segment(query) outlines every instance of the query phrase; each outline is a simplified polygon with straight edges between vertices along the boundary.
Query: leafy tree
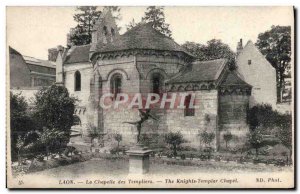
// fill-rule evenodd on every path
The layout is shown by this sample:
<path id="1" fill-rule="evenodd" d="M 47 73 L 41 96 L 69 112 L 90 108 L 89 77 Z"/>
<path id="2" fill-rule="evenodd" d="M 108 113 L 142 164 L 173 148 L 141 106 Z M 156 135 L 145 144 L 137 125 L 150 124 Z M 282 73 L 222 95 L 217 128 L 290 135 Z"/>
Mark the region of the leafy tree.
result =
<path id="1" fill-rule="evenodd" d="M 203 141 L 205 145 L 210 147 L 211 143 L 215 138 L 215 134 L 213 132 L 207 133 L 209 132 L 205 131 L 201 133 L 200 134 L 201 140 Z"/>
<path id="2" fill-rule="evenodd" d="M 291 26 L 273 26 L 270 28 L 272 29 L 258 35 L 258 39 L 256 45 L 261 52 L 272 65 L 276 69 L 277 85 L 277 99 L 280 103 L 282 100 L 282 93 L 284 86 L 284 76 L 286 70 L 290 69 L 291 63 L 290 65 L 291 57 Z"/>
<path id="3" fill-rule="evenodd" d="M 28 105 L 24 97 L 20 94 L 16 94 L 10 93 L 10 125 L 11 131 L 10 129 L 11 141 L 11 149 L 12 159 L 15 160 L 19 149 L 17 145 L 18 141 L 18 139 L 23 139 L 23 138 L 28 131 L 33 130 L 34 130 L 35 126 L 31 117 L 28 111 L 27 112 Z"/>
<path id="4" fill-rule="evenodd" d="M 263 129 L 260 127 L 255 128 L 257 129 L 251 130 L 250 134 L 248 134 L 248 140 L 252 148 L 253 147 L 255 149 L 256 153 L 256 157 L 258 157 L 258 149 L 264 145 L 263 142 L 263 131 L 262 133 Z"/>
<path id="5" fill-rule="evenodd" d="M 228 133 L 223 134 L 223 138 L 225 142 L 226 146 L 226 150 L 228 148 L 228 144 L 233 138 L 233 134 L 232 136 L 231 132 L 226 132 Z"/>
<path id="6" fill-rule="evenodd" d="M 175 158 L 177 156 L 177 152 L 178 148 L 182 143 L 186 142 L 183 137 L 183 136 L 180 132 L 172 133 L 174 132 L 170 132 L 165 135 L 165 139 L 166 143 L 172 146 L 173 154 Z"/>
<path id="7" fill-rule="evenodd" d="M 59 143 L 64 137 L 65 136 L 64 132 L 61 131 L 56 129 L 49 129 L 44 127 L 42 131 L 42 132 L 37 133 L 39 134 L 38 142 L 44 147 L 45 147 L 46 155 L 48 161 L 48 157 L 51 151 L 55 151 L 55 149 Z"/>
<path id="8" fill-rule="evenodd" d="M 70 41 L 71 41 L 68 46 L 75 45 L 83 45 L 90 44 L 92 39 L 92 32 L 93 26 L 95 23 L 100 17 L 103 11 L 99 10 L 100 9 L 96 6 L 80 6 L 76 8 L 77 13 L 73 16 L 74 20 L 77 22 L 77 26 L 75 27 L 73 31 L 70 35 Z M 120 19 L 120 8 L 117 6 L 109 6 L 103 8 L 109 10 L 113 13 L 115 13 L 114 19 Z"/>
<path id="9" fill-rule="evenodd" d="M 117 133 L 117 134 L 114 135 L 114 139 L 118 142 L 117 146 L 117 150 L 119 150 L 119 145 L 122 140 L 122 135 Z"/>
<path id="10" fill-rule="evenodd" d="M 56 129 L 64 133 L 65 137 L 65 142 L 68 142 L 70 137 L 70 130 L 73 123 L 73 114 L 74 112 L 76 99 L 69 96 L 68 90 L 62 86 L 53 85 L 42 89 L 37 92 L 35 96 L 35 111 L 34 115 L 38 128 L 41 129 L 44 127 L 50 129 Z"/>
<path id="11" fill-rule="evenodd" d="M 154 28 L 163 34 L 167 36 L 171 37 L 172 33 L 170 29 L 169 28 L 169 24 L 166 23 L 165 20 L 164 8 L 160 6 L 148 6 L 144 16 L 142 19 L 142 22 L 147 23 L 152 23 L 152 27 Z"/>
<path id="12" fill-rule="evenodd" d="M 189 42 L 185 42 L 182 46 L 188 51 L 194 55 L 201 61 L 212 60 L 216 59 L 225 58 L 227 59 L 229 64 L 232 69 L 235 68 L 235 53 L 231 50 L 229 46 L 218 39 L 213 39 L 208 41 L 206 45 L 200 44 L 201 43 Z"/>

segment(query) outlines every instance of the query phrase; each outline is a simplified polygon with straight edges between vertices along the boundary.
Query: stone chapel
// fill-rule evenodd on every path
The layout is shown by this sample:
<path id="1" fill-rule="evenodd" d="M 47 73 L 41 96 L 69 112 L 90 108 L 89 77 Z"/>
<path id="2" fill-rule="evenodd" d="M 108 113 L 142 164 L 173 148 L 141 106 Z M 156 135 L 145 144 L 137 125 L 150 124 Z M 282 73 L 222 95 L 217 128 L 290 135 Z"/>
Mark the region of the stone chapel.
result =
<path id="1" fill-rule="evenodd" d="M 136 121 L 140 118 L 138 109 L 112 109 L 104 109 L 98 104 L 102 95 L 108 92 L 115 94 L 122 92 L 131 95 L 138 93 L 145 95 L 149 93 L 180 93 L 185 92 L 190 94 L 194 93 L 196 98 L 194 102 L 197 108 L 171 109 L 162 109 L 154 107 L 151 112 L 158 120 L 149 119 L 142 125 L 142 133 L 157 134 L 163 134 L 171 131 L 175 132 L 180 131 L 190 146 L 199 148 L 199 133 L 206 131 L 215 133 L 215 139 L 211 146 L 216 149 L 226 146 L 222 134 L 229 131 L 236 136 L 235 145 L 243 144 L 248 130 L 246 115 L 252 88 L 236 71 L 230 71 L 226 59 L 219 59 L 208 61 L 199 61 L 171 38 L 167 37 L 156 30 L 148 23 L 134 27 L 123 34 L 119 34 L 117 26 L 110 12 L 105 12 L 93 27 L 91 45 L 73 46 L 69 49 L 58 47 L 59 52 L 56 62 L 56 82 L 65 86 L 71 94 L 79 99 L 74 114 L 75 121 L 72 130 L 71 144 L 88 144 L 90 141 L 88 137 L 88 126 L 94 125 L 103 135 L 108 136 L 119 132 L 123 137 L 122 143 L 130 145 L 135 143 L 137 134 L 136 127 L 125 122 Z"/>

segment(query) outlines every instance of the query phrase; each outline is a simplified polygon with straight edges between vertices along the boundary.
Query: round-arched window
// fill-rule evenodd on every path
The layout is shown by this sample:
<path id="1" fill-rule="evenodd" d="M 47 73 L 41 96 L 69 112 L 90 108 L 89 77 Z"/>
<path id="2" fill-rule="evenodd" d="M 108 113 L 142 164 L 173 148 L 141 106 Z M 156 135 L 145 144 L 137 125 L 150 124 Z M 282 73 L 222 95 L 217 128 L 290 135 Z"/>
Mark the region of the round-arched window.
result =
<path id="1" fill-rule="evenodd" d="M 113 94 L 114 98 L 115 99 L 118 93 L 121 93 L 122 89 L 122 75 L 118 73 L 117 73 L 113 75 L 111 79 L 111 93 Z"/>
<path id="2" fill-rule="evenodd" d="M 81 75 L 79 71 L 76 71 L 75 74 L 75 85 L 74 90 L 77 91 L 81 91 Z"/>

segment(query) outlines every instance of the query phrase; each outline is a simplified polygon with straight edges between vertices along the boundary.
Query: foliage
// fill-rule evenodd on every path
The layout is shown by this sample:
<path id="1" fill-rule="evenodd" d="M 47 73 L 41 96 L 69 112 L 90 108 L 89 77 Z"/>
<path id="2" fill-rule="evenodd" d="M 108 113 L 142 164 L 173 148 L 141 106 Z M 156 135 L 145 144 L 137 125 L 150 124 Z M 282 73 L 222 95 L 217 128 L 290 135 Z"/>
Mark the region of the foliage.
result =
<path id="1" fill-rule="evenodd" d="M 291 115 L 287 114 L 283 114 L 285 115 L 280 115 L 278 125 L 278 129 L 277 136 L 283 145 L 287 147 L 290 151 L 290 156 L 292 153 L 292 120 Z"/>
<path id="2" fill-rule="evenodd" d="M 16 94 L 10 93 L 10 123 L 11 145 L 11 149 L 12 159 L 15 161 L 18 150 L 17 144 L 19 139 L 24 139 L 25 134 L 29 131 L 35 129 L 35 126 L 29 112 L 27 111 L 28 105 L 24 97 L 20 94 Z"/>
<path id="3" fill-rule="evenodd" d="M 179 132 L 174 132 L 176 133 L 170 132 L 166 134 L 165 135 L 165 139 L 166 143 L 172 146 L 173 154 L 176 158 L 177 154 L 177 151 L 180 145 L 181 144 L 186 142 L 183 137 L 183 135 Z"/>
<path id="4" fill-rule="evenodd" d="M 210 146 L 211 142 L 215 139 L 215 134 L 213 132 L 207 133 L 209 132 L 205 131 L 199 134 L 202 142 L 207 146 Z"/>
<path id="5" fill-rule="evenodd" d="M 70 137 L 70 130 L 73 123 L 73 114 L 74 112 L 76 99 L 69 96 L 68 90 L 62 86 L 53 85 L 49 87 L 39 90 L 35 96 L 35 111 L 34 115 L 38 128 L 41 129 L 44 127 L 50 129 L 56 129 L 64 133 L 65 137 L 65 141 L 68 142 Z"/>
<path id="6" fill-rule="evenodd" d="M 144 16 L 142 19 L 142 22 L 147 23 L 151 23 L 153 28 L 157 30 L 163 34 L 167 36 L 171 37 L 172 33 L 170 29 L 169 28 L 169 24 L 166 23 L 165 20 L 164 8 L 160 6 L 148 6 Z"/>
<path id="7" fill-rule="evenodd" d="M 248 134 L 248 140 L 251 145 L 256 151 L 256 158 L 258 155 L 258 149 L 263 146 L 264 146 L 263 141 L 263 131 L 262 133 L 263 129 L 260 127 L 255 128 L 257 129 L 251 130 L 250 134 Z"/>
<path id="8" fill-rule="evenodd" d="M 73 16 L 74 20 L 77 22 L 77 26 L 74 28 L 74 32 L 71 35 L 70 39 L 72 44 L 67 46 L 75 45 L 83 45 L 90 44 L 92 39 L 92 32 L 93 26 L 95 23 L 100 17 L 103 11 L 103 9 L 101 12 L 97 6 L 80 6 L 76 8 L 77 13 Z M 113 13 L 116 13 L 115 19 L 120 19 L 120 14 L 119 16 L 120 8 L 117 6 L 110 6 L 103 8 L 109 10 Z"/>
<path id="9" fill-rule="evenodd" d="M 51 151 L 56 151 L 56 149 L 60 147 L 60 142 L 64 139 L 65 135 L 64 132 L 61 131 L 56 129 L 49 129 L 44 127 L 42 131 L 42 132 L 37 133 L 39 134 L 38 142 L 45 148 L 47 159 Z"/>
<path id="10" fill-rule="evenodd" d="M 100 132 L 97 127 L 92 124 L 89 123 L 88 126 L 88 137 L 92 138 L 91 139 L 91 147 L 93 142 L 93 141 L 95 138 L 99 138 L 100 136 Z"/>
<path id="11" fill-rule="evenodd" d="M 271 29 L 265 32 L 258 35 L 258 39 L 256 45 L 261 52 L 272 65 L 276 70 L 277 76 L 277 89 L 278 87 L 277 93 L 278 101 L 281 101 L 282 96 L 282 92 L 284 85 L 284 77 L 286 70 L 290 69 L 291 63 L 290 65 L 291 57 L 291 26 L 272 26 Z"/>
<path id="12" fill-rule="evenodd" d="M 265 104 L 259 104 L 249 109 L 247 116 L 248 117 L 247 120 L 250 127 L 250 129 L 254 129 L 260 126 L 266 129 L 271 129 L 275 127 L 277 123 L 276 121 L 279 115 L 279 113 L 278 112 L 273 110 L 271 105 Z"/>
<path id="13" fill-rule="evenodd" d="M 228 142 L 230 142 L 233 138 L 233 134 L 232 136 L 231 132 L 227 131 L 229 132 L 225 132 L 227 133 L 223 134 L 223 138 L 226 144 L 226 150 L 228 147 Z"/>
<path id="14" fill-rule="evenodd" d="M 198 43 L 186 41 L 182 46 L 188 51 L 192 54 L 194 55 L 201 61 L 211 60 L 223 58 L 227 59 L 229 64 L 232 69 L 234 69 L 235 62 L 235 53 L 231 50 L 229 46 L 218 39 L 214 39 L 207 41 L 206 45 Z"/>

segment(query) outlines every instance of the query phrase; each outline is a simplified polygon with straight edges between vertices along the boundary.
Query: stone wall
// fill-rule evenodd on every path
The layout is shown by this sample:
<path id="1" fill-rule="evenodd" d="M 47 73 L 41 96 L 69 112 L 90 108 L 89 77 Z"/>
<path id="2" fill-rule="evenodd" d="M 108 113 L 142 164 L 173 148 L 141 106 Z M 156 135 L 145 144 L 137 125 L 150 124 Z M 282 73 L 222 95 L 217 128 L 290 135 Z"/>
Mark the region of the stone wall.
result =
<path id="1" fill-rule="evenodd" d="M 77 63 L 75 64 L 68 64 L 64 65 L 65 81 L 65 87 L 68 89 L 70 96 L 76 97 L 78 100 L 76 104 L 75 113 L 80 119 L 82 124 L 83 132 L 83 133 L 87 134 L 87 131 L 86 131 L 88 123 L 92 122 L 92 118 L 88 115 L 92 113 L 88 110 L 90 95 L 90 89 L 92 74 L 92 64 L 90 63 Z M 75 91 L 75 71 L 79 71 L 81 75 L 81 90 L 79 91 Z"/>
<path id="2" fill-rule="evenodd" d="M 232 141 L 231 142 L 231 147 L 235 147 L 243 145 L 245 142 L 246 135 L 249 131 L 249 129 L 247 123 L 247 112 L 249 105 L 248 106 L 249 100 L 249 96 L 245 95 L 220 95 L 219 98 L 219 119 L 220 141 L 220 146 L 221 148 L 225 148 L 225 142 L 223 136 L 225 133 L 230 132 L 234 137 Z"/>
<path id="3" fill-rule="evenodd" d="M 184 109 L 171 109 L 167 111 L 167 120 L 168 130 L 175 132 L 180 131 L 183 135 L 186 140 L 189 141 L 189 145 L 197 148 L 201 147 L 202 148 L 206 145 L 200 144 L 200 139 L 199 134 L 204 131 L 211 132 L 215 133 L 217 138 L 217 121 L 218 99 L 218 94 L 217 90 L 204 90 L 200 91 L 196 91 L 195 94 L 196 98 L 195 99 L 195 106 L 199 106 L 195 110 L 195 116 L 184 116 Z M 211 146 L 215 148 L 217 147 L 217 139 L 216 137 Z"/>

